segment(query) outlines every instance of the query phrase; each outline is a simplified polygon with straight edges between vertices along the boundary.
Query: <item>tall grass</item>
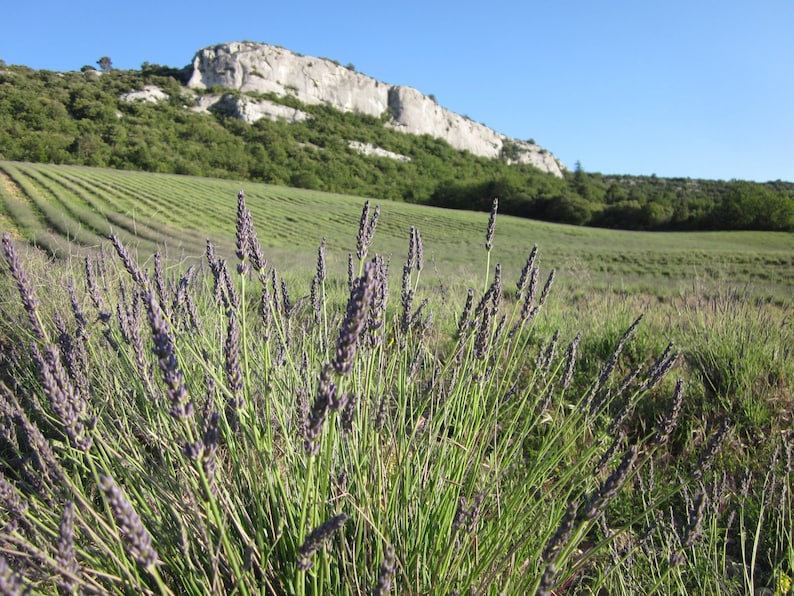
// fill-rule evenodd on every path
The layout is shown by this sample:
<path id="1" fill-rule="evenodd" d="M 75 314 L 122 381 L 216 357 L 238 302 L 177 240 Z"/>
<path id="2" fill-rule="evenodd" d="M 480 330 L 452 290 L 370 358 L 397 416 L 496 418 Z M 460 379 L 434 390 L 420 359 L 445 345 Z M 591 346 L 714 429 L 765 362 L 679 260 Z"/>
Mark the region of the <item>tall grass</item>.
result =
<path id="1" fill-rule="evenodd" d="M 380 212 L 364 207 L 347 277 L 329 277 L 325 242 L 320 242 L 312 282 L 277 269 L 261 248 L 243 192 L 238 197 L 235 258 L 227 263 L 208 241 L 206 264 L 185 271 L 166 266 L 159 254 L 143 269 L 118 237 L 63 280 L 49 263 L 37 268 L 6 235 L 3 239 L 0 416 L 0 582 L 9 593 L 331 593 L 552 593 L 605 590 L 610 593 L 746 591 L 760 585 L 784 586 L 791 569 L 791 434 L 780 433 L 771 443 L 767 473 L 748 472 L 743 483 L 721 463 L 720 449 L 735 436 L 731 422 L 714 417 L 698 444 L 680 435 L 688 385 L 675 374 L 681 362 L 675 347 L 653 353 L 639 313 L 604 346 L 588 349 L 587 332 L 552 331 L 539 321 L 553 298 L 553 272 L 540 271 L 535 249 L 509 283 L 499 263 L 491 263 L 496 205 L 484 237 L 484 290 L 470 289 L 462 312 L 444 305 L 422 282 L 426 270 L 418 227 L 407 238 L 406 261 L 400 264 L 371 253 Z"/>

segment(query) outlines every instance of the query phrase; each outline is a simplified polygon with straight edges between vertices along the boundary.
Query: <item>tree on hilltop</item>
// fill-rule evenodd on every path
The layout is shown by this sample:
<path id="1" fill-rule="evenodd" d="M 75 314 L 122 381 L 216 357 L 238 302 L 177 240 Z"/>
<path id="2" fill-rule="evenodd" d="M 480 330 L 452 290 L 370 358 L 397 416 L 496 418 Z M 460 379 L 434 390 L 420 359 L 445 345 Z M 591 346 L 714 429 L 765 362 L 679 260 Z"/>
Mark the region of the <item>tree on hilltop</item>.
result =
<path id="1" fill-rule="evenodd" d="M 112 69 L 112 63 L 111 59 L 107 56 L 102 56 L 97 62 L 103 72 L 110 72 Z"/>

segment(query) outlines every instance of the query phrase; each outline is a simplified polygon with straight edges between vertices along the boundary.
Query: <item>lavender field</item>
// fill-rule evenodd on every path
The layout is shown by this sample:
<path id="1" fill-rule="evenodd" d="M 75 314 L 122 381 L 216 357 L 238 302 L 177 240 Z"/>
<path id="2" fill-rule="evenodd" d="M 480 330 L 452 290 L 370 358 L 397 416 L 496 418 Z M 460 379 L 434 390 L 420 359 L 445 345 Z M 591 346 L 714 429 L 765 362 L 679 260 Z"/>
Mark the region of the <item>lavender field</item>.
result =
<path id="1" fill-rule="evenodd" d="M 490 217 L 258 185 L 240 194 L 230 182 L 3 162 L 0 294 L 0 586 L 7 593 L 542 594 L 607 593 L 788 593 L 794 569 L 792 538 L 792 380 L 794 351 L 790 304 L 792 238 L 779 234 L 657 235 L 576 229 L 501 217 L 496 201 Z"/>

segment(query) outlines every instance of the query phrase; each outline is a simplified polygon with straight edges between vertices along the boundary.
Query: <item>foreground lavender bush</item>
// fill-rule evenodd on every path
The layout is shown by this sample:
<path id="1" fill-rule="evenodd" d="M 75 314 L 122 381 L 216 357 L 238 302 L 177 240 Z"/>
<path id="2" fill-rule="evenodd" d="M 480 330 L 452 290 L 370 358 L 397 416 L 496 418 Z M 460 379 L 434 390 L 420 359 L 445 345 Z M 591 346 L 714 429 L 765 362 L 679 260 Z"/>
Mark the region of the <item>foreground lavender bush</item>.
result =
<path id="1" fill-rule="evenodd" d="M 623 356 L 641 320 L 629 326 L 591 379 L 576 365 L 583 336 L 539 338 L 534 325 L 551 292 L 553 270 L 541 292 L 537 246 L 532 250 L 513 292 L 506 289 L 500 265 L 489 265 L 495 238 L 496 202 L 485 231 L 487 281 L 481 297 L 471 290 L 462 312 L 437 323 L 432 316 L 433 296 L 422 296 L 423 245 L 418 229 L 411 229 L 401 287 L 390 287 L 388 258 L 369 254 L 380 213 L 365 206 L 350 263 L 347 297 L 328 293 L 325 242 L 320 243 L 316 276 L 306 288 L 288 288 L 264 257 L 242 192 L 238 195 L 236 267 L 229 266 L 208 242 L 208 275 L 192 271 L 167 280 L 158 256 L 151 275 L 140 268 L 117 237 L 111 241 L 119 259 L 86 260 L 84 279 L 74 279 L 71 300 L 45 302 L 7 235 L 2 241 L 5 254 L 0 402 L 0 579 L 9 591 L 47 593 L 439 593 L 553 593 L 564 589 L 634 593 L 753 588 L 759 568 L 783 578 L 783 563 L 791 564 L 791 443 L 783 443 L 766 479 L 748 479 L 732 500 L 728 475 L 712 465 L 731 428 L 727 421 L 705 442 L 697 465 L 661 479 L 681 414 L 686 384 L 665 379 L 678 357 L 672 347 L 650 362 L 627 362 Z M 729 557 L 727 537 L 738 528 L 767 519 L 780 527 L 779 540 L 755 539 L 736 550 L 748 558 Z M 669 404 L 655 425 L 635 414 L 649 396 Z M 311 308 L 299 308 L 290 295 L 310 294 Z M 748 498 L 757 483 L 768 497 L 758 502 Z M 760 548 L 778 549 L 761 565 Z"/>

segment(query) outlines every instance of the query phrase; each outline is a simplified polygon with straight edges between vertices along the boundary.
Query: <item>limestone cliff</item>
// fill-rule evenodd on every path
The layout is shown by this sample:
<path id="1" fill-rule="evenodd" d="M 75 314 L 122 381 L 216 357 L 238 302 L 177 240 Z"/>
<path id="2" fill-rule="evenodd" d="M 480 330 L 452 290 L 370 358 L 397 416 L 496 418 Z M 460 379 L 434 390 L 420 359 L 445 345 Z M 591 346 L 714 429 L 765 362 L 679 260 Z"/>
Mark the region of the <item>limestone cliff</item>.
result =
<path id="1" fill-rule="evenodd" d="M 515 140 L 438 105 L 435 100 L 410 87 L 389 85 L 327 59 L 303 56 L 277 46 L 248 42 L 232 42 L 202 49 L 195 54 L 188 86 L 195 89 L 217 87 L 245 92 L 273 93 L 277 95 L 292 95 L 305 104 L 328 104 L 340 110 L 351 111 L 378 117 L 388 112 L 391 118 L 390 126 L 407 133 L 428 134 L 443 139 L 457 149 L 492 158 L 505 157 L 514 162 L 528 163 L 560 177 L 564 167 L 551 153 L 532 143 Z M 246 101 L 239 110 L 239 116 L 251 120 L 261 117 L 272 117 L 273 106 Z M 301 117 L 294 114 L 282 114 L 277 117 Z"/>

